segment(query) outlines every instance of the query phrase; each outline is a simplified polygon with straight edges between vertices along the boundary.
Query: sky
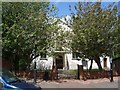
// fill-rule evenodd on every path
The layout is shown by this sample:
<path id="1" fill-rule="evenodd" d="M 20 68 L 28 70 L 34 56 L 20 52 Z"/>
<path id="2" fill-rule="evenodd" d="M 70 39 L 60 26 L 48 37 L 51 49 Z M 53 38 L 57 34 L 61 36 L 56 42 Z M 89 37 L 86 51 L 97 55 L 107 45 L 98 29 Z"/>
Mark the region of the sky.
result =
<path id="1" fill-rule="evenodd" d="M 72 10 L 72 12 L 76 13 L 74 12 L 76 12 L 74 8 L 74 6 L 78 3 L 76 2 L 51 2 L 51 4 L 54 4 L 58 9 L 57 16 L 60 17 L 64 17 L 68 15 L 70 15 L 70 13 L 71 13 L 69 9 L 69 4 L 71 6 Z M 105 6 L 109 5 L 109 4 L 113 2 L 103 2 L 102 5 Z M 117 5 L 117 2 L 116 3 Z"/>
<path id="2" fill-rule="evenodd" d="M 54 2 L 51 4 L 55 4 L 58 9 L 57 15 L 60 17 L 68 15 L 70 15 L 70 13 L 71 13 L 69 9 L 69 5 L 71 5 L 71 8 L 74 10 L 72 10 L 75 14 L 75 11 L 74 6 L 78 3 L 76 2 Z"/>

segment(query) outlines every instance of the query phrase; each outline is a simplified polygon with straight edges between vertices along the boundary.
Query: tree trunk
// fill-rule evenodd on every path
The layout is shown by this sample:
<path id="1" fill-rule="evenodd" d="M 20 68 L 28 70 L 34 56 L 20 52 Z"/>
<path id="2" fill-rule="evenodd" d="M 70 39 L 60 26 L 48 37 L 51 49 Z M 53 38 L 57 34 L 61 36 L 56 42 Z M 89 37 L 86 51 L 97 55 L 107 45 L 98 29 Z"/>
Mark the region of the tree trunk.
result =
<path id="1" fill-rule="evenodd" d="M 27 57 L 27 65 L 26 70 L 29 71 L 30 69 L 30 64 L 32 61 L 32 57 L 31 59 L 30 54 L 28 54 Z"/>
<path id="2" fill-rule="evenodd" d="M 19 73 L 19 61 L 20 57 L 19 59 L 18 51 L 16 54 L 14 54 L 13 66 L 14 70 L 13 70 L 15 73 L 15 75 L 18 71 Z"/>
<path id="3" fill-rule="evenodd" d="M 97 63 L 99 70 L 102 70 L 102 68 L 99 56 L 96 56 L 95 59 L 96 64 Z"/>
<path id="4" fill-rule="evenodd" d="M 92 68 L 93 60 L 91 60 L 91 64 L 89 68 L 90 71 Z"/>

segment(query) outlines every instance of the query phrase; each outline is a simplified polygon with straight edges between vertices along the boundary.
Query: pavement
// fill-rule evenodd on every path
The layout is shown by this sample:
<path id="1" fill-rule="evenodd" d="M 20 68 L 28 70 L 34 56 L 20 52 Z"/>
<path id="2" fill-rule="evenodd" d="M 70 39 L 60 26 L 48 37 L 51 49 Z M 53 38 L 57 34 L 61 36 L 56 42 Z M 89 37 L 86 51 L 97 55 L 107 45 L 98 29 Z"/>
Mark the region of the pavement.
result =
<path id="1" fill-rule="evenodd" d="M 68 79 L 54 80 L 56 81 L 47 80 L 49 81 L 39 80 L 37 78 L 37 83 L 36 84 L 40 86 L 42 88 L 44 88 L 42 90 L 46 88 L 119 88 L 120 84 L 120 77 L 114 77 L 113 80 L 115 81 L 111 82 L 110 81 L 108 78 L 98 79 L 89 79 L 85 81 L 82 80 Z M 27 80 L 27 82 L 33 82 L 33 80 Z"/>

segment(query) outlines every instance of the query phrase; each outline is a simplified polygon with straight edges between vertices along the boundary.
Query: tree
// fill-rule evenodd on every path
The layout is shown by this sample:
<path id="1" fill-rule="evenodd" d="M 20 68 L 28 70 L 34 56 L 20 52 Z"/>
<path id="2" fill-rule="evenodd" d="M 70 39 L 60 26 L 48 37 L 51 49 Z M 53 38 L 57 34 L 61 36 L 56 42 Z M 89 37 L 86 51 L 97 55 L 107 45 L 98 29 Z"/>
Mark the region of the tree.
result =
<path id="1" fill-rule="evenodd" d="M 55 11 L 55 7 L 54 6 L 50 7 L 49 2 L 3 2 L 2 5 L 2 12 L 3 10 L 2 17 L 2 44 L 3 50 L 2 54 L 3 58 L 5 58 L 12 61 L 12 62 L 15 66 L 15 69 L 17 69 L 19 65 L 20 60 L 25 60 L 26 65 L 29 65 L 31 61 L 33 58 L 31 54 L 35 54 L 34 55 L 35 58 L 41 52 L 45 51 L 49 44 L 49 40 L 50 30 L 51 32 L 53 31 L 49 28 L 53 26 L 48 23 L 48 18 L 53 16 Z"/>
<path id="2" fill-rule="evenodd" d="M 80 1 L 76 7 L 75 5 L 76 13 L 77 14 L 72 14 L 72 21 L 73 19 L 72 27 L 74 35 L 73 35 L 71 47 L 72 47 L 73 51 L 77 51 L 79 52 L 87 58 L 91 60 L 95 60 L 100 70 L 101 68 L 102 70 L 101 62 L 100 64 L 100 59 L 99 57 L 104 55 L 109 56 L 111 56 L 114 49 L 114 47 L 116 44 L 116 36 L 120 36 L 119 33 L 115 33 L 117 29 L 117 6 L 113 3 L 108 6 L 109 7 L 103 8 L 101 6 L 101 2 L 97 2 L 93 3 L 89 2 L 85 3 L 80 3 Z"/>
<path id="3" fill-rule="evenodd" d="M 0 30 L 1 28 L 0 33 L 0 60 L 2 57 L 2 17 L 0 17 Z M 0 16 L 2 13 L 2 2 L 0 2 Z"/>
<path id="4" fill-rule="evenodd" d="M 117 18 L 118 22 L 116 27 L 116 36 L 117 36 L 116 39 L 116 43 L 114 47 L 115 48 L 114 53 L 114 58 L 116 58 L 120 57 L 120 51 L 119 53 L 120 49 L 120 35 L 118 35 L 117 34 L 119 34 L 120 30 L 119 27 L 120 29 L 120 2 L 118 2 L 118 15 L 117 13 L 118 17 L 118 20 Z"/>

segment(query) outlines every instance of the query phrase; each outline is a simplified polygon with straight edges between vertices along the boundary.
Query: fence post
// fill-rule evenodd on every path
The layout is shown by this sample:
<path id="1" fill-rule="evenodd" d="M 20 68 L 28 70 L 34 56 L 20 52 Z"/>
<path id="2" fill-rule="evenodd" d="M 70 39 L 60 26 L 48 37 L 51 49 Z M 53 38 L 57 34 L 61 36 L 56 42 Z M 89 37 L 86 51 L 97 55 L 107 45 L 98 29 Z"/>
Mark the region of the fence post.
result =
<path id="1" fill-rule="evenodd" d="M 83 69 L 83 65 L 78 65 L 78 77 L 77 78 L 81 80 L 87 80 L 87 77 L 86 79 L 85 74 Z"/>
<path id="2" fill-rule="evenodd" d="M 54 80 L 56 79 L 56 75 L 57 73 L 56 68 L 53 64 L 51 74 L 51 79 Z"/>
<path id="3" fill-rule="evenodd" d="M 34 62 L 34 83 L 36 83 L 36 76 L 37 72 L 36 67 L 36 62 Z"/>
<path id="4" fill-rule="evenodd" d="M 80 65 L 80 79 L 83 80 L 84 78 L 84 74 L 83 65 Z"/>
<path id="5" fill-rule="evenodd" d="M 78 74 L 77 77 L 78 75 L 77 79 L 80 79 L 80 65 L 79 64 L 77 65 L 78 69 Z"/>

